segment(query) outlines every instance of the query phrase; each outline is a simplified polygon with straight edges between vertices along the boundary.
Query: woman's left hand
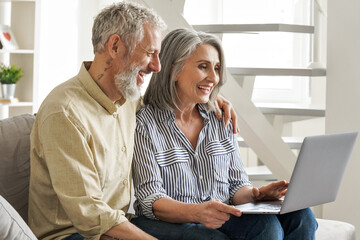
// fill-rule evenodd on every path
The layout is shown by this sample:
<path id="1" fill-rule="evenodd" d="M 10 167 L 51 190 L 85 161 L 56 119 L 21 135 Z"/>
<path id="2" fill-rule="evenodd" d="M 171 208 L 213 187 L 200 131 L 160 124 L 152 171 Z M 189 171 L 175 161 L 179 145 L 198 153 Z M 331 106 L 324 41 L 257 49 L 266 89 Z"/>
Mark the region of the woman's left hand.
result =
<path id="1" fill-rule="evenodd" d="M 262 200 L 277 200 L 284 196 L 286 193 L 288 186 L 289 182 L 288 182 L 284 180 L 283 181 L 275 182 L 260 188 L 255 188 L 255 186 L 252 190 L 253 198 L 255 201 Z"/>
<path id="2" fill-rule="evenodd" d="M 237 123 L 237 116 L 235 110 L 230 102 L 224 98 L 222 96 L 218 95 L 214 104 L 215 104 L 216 114 L 217 117 L 219 121 L 222 120 L 222 113 L 221 109 L 223 110 L 224 114 L 224 118 L 225 126 L 229 125 L 230 119 L 232 119 L 233 127 L 233 131 L 235 134 L 239 132 L 239 131 Z"/>

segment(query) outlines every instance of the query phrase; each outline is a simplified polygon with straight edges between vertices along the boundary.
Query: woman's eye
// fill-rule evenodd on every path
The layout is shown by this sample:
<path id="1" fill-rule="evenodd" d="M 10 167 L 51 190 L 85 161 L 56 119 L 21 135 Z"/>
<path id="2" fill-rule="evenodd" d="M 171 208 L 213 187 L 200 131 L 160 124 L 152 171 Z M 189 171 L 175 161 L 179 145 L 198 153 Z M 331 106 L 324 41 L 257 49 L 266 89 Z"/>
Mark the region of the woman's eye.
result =
<path id="1" fill-rule="evenodd" d="M 205 65 L 200 65 L 199 68 L 202 69 L 206 69 L 208 67 Z"/>

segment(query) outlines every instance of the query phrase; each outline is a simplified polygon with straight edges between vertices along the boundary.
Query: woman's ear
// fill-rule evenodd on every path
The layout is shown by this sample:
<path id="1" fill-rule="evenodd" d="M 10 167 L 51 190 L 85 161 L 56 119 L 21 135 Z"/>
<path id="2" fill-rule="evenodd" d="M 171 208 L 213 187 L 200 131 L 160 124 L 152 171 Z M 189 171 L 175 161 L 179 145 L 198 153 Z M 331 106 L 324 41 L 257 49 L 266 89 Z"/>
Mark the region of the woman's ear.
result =
<path id="1" fill-rule="evenodd" d="M 123 55 L 126 53 L 126 48 L 124 43 L 118 34 L 114 34 L 110 36 L 106 46 L 108 51 L 111 56 L 111 57 L 115 58 L 116 56 L 120 54 Z"/>
<path id="2" fill-rule="evenodd" d="M 175 67 L 173 63 L 170 70 L 170 75 L 171 77 L 174 71 L 174 67 Z M 176 75 L 173 79 L 174 82 L 178 81 L 177 77 Z"/>

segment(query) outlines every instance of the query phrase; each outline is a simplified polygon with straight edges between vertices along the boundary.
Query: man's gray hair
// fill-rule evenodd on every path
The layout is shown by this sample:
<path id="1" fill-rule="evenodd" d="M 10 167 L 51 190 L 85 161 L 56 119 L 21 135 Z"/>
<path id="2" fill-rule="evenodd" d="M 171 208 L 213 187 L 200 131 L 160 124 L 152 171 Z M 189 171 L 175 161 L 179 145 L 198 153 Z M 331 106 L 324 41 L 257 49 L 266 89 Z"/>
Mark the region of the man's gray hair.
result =
<path id="1" fill-rule="evenodd" d="M 158 15 L 151 9 L 135 3 L 125 2 L 118 2 L 120 3 L 115 3 L 104 9 L 95 17 L 92 30 L 92 41 L 94 53 L 100 53 L 104 51 L 104 48 L 110 36 L 114 34 L 118 34 L 127 48 L 127 55 L 129 55 L 135 48 L 138 43 L 143 39 L 144 35 L 143 24 L 148 23 L 162 31 L 166 29 L 166 25 L 159 15 Z"/>
<path id="2" fill-rule="evenodd" d="M 216 48 L 218 52 L 220 61 L 219 82 L 212 92 L 206 107 L 210 110 L 214 110 L 214 102 L 221 86 L 225 83 L 226 79 L 225 74 L 225 64 L 224 53 L 219 39 L 214 35 L 187 29 L 177 29 L 172 31 L 166 36 L 162 42 L 161 49 L 159 56 L 162 69 L 159 73 L 153 73 L 149 84 L 144 96 L 144 104 L 152 104 L 155 108 L 173 110 L 178 107 L 178 99 L 176 89 L 175 80 L 178 74 L 182 71 L 186 61 L 199 45 L 208 44 Z"/>

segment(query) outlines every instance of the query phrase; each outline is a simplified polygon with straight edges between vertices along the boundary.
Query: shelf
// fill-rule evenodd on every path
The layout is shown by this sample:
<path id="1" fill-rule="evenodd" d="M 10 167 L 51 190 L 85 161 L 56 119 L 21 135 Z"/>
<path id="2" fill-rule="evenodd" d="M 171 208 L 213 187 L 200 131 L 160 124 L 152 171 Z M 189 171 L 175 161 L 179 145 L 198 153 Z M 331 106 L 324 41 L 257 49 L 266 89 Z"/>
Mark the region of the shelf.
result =
<path id="1" fill-rule="evenodd" d="M 302 137 L 282 137 L 283 141 L 292 149 L 300 149 L 304 138 Z M 242 137 L 238 137 L 238 143 L 239 147 L 248 147 L 246 143 Z"/>
<path id="2" fill-rule="evenodd" d="M 0 0 L 0 4 L 2 2 L 34 2 L 37 0 Z"/>
<path id="3" fill-rule="evenodd" d="M 323 106 L 303 105 L 294 104 L 288 103 L 255 103 L 255 106 L 258 107 L 263 114 L 282 115 L 303 116 L 321 117 L 325 117 L 325 109 Z"/>
<path id="4" fill-rule="evenodd" d="M 14 49 L 10 50 L 4 49 L 0 49 L 0 53 L 16 54 L 34 54 L 34 50 L 32 49 Z"/>
<path id="5" fill-rule="evenodd" d="M 211 33 L 235 33 L 258 32 L 282 32 L 303 33 L 310 33 L 308 34 L 314 33 L 314 26 L 303 25 L 283 24 L 210 24 L 208 25 L 195 25 L 191 26 L 196 30 Z"/>
<path id="6" fill-rule="evenodd" d="M 315 77 L 326 76 L 326 69 L 322 69 L 300 68 L 240 68 L 231 67 L 227 68 L 231 74 L 235 75 L 252 76 L 308 76 Z"/>
<path id="7" fill-rule="evenodd" d="M 31 102 L 19 102 L 15 103 L 0 103 L 0 107 L 4 107 L 2 106 L 9 107 L 26 107 L 30 106 L 29 107 L 33 106 L 33 103 Z"/>
<path id="8" fill-rule="evenodd" d="M 276 180 L 271 171 L 264 165 L 261 166 L 251 167 L 244 168 L 247 173 L 250 181 L 272 181 Z"/>
<path id="9" fill-rule="evenodd" d="M 5 119 L 11 117 L 9 114 L 10 110 L 10 108 L 17 107 L 31 107 L 33 106 L 33 102 L 20 102 L 16 103 L 0 103 L 0 119 Z"/>
<path id="10" fill-rule="evenodd" d="M 16 65 L 22 68 L 24 73 L 20 81 L 16 87 L 16 97 L 20 98 L 20 102 L 5 103 L 5 102 L 0 103 L 0 119 L 6 118 L 25 113 L 34 112 L 34 102 L 36 102 L 37 95 L 38 67 L 38 59 L 39 47 L 37 43 L 39 42 L 38 21 L 39 20 L 35 13 L 39 11 L 39 0 L 0 0 L 0 3 L 7 4 L 10 6 L 2 9 L 6 13 L 4 16 L 4 22 L 8 23 L 16 39 L 19 49 L 8 49 L 4 48 L 0 49 L 0 55 L 4 63 L 10 65 Z"/>

